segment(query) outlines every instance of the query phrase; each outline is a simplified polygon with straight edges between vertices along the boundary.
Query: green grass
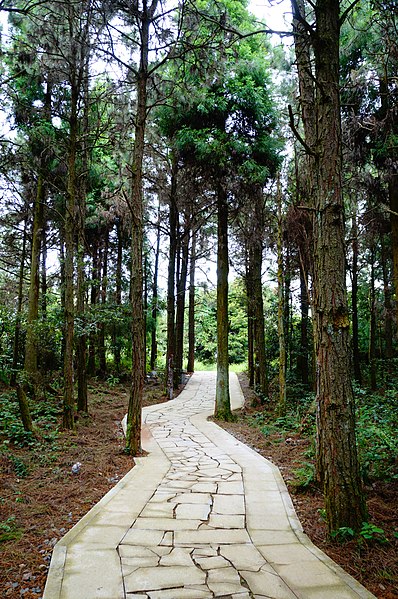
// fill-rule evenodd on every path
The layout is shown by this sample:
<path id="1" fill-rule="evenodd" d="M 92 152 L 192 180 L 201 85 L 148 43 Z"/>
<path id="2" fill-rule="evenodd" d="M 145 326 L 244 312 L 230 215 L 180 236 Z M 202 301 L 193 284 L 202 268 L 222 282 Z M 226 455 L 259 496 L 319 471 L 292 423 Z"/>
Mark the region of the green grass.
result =
<path id="1" fill-rule="evenodd" d="M 195 372 L 206 371 L 216 371 L 217 369 L 217 365 L 216 363 L 212 364 L 205 364 L 199 361 L 195 361 Z M 247 364 L 245 361 L 244 363 L 236 364 L 230 364 L 229 367 L 229 371 L 238 373 L 247 370 Z"/>

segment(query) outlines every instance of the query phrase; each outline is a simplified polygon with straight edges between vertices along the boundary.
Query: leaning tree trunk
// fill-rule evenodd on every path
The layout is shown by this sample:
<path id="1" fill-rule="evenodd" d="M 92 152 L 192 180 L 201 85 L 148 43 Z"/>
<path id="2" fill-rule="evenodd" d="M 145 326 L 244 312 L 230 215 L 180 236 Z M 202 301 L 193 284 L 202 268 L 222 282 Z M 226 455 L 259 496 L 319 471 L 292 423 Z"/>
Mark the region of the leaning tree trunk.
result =
<path id="1" fill-rule="evenodd" d="M 316 148 L 316 184 L 314 230 L 314 315 L 316 322 L 317 378 L 317 476 L 323 486 L 329 532 L 345 526 L 358 530 L 366 519 L 366 512 L 359 473 L 355 432 L 354 398 L 351 382 L 351 356 L 350 323 L 347 303 L 345 261 L 345 237 L 341 170 L 342 166 L 339 82 L 339 59 L 340 9 L 339 0 L 317 0 L 315 9 L 316 25 L 314 48 L 317 87 L 316 110 L 318 127 Z"/>
<path id="2" fill-rule="evenodd" d="M 229 269 L 228 246 L 228 211 L 227 194 L 221 183 L 219 183 L 217 197 L 218 242 L 217 263 L 217 370 L 216 393 L 215 410 L 214 415 L 217 419 L 228 421 L 232 420 L 229 389 L 229 365 L 228 342 L 228 274 Z"/>

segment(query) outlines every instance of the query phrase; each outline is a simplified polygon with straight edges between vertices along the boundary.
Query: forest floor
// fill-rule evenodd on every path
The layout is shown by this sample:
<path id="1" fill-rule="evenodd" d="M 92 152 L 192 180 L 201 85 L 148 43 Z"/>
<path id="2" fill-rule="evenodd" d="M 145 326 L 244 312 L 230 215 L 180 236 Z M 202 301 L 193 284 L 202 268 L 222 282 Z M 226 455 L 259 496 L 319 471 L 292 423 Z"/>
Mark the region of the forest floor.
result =
<path id="1" fill-rule="evenodd" d="M 12 599 L 37 599 L 42 596 L 53 546 L 133 465 L 133 460 L 123 452 L 124 441 L 120 422 L 126 411 L 128 400 L 128 389 L 122 385 L 107 386 L 102 381 L 90 384 L 89 417 L 79 419 L 77 433 L 60 432 L 46 449 L 10 447 L 9 451 L 0 452 L 0 597 Z M 397 483 L 379 483 L 367 489 L 370 520 L 382 528 L 390 542 L 386 544 L 351 541 L 342 545 L 327 541 L 325 525 L 319 513 L 323 506 L 322 496 L 315 486 L 310 486 L 304 493 L 294 493 L 295 472 L 304 461 L 303 454 L 310 442 L 296 434 L 287 436 L 275 433 L 264 438 L 259 429 L 248 424 L 247 415 L 260 408 L 251 408 L 254 398 L 244 376 L 240 376 L 246 402 L 237 422 L 223 426 L 235 436 L 278 465 L 291 493 L 295 507 L 305 531 L 312 541 L 380 599 L 398 598 L 398 590 L 393 586 L 398 574 L 398 540 L 392 535 L 397 529 L 398 502 Z M 144 406 L 164 401 L 161 385 L 146 384 Z M 81 464 L 79 472 L 73 475 L 72 466 L 78 462 Z"/>

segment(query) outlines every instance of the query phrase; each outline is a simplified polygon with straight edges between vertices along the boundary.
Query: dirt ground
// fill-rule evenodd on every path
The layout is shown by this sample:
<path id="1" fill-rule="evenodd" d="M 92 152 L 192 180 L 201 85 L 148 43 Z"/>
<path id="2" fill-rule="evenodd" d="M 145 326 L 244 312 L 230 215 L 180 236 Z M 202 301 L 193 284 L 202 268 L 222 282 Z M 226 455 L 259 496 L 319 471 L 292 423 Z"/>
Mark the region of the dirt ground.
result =
<path id="1" fill-rule="evenodd" d="M 5 456 L 0 457 L 0 523 L 14 517 L 16 538 L 0 543 L 0 597 L 12 599 L 37 599 L 42 596 L 53 546 L 135 463 L 123 452 L 124 442 L 120 422 L 126 411 L 128 400 L 128 390 L 119 385 L 112 388 L 98 383 L 91 386 L 88 417 L 79 421 L 77 433 L 61 432 L 54 447 L 45 455 L 37 455 L 26 449 L 13 449 L 13 453 L 29 464 L 29 474 L 18 477 L 14 464 Z M 307 492 L 291 495 L 306 534 L 322 549 L 380 599 L 392 599 L 398 597 L 394 584 L 397 574 L 398 541 L 393 539 L 393 532 L 397 530 L 398 505 L 396 484 L 381 484 L 367 489 L 369 511 L 373 522 L 383 528 L 390 544 L 365 544 L 359 547 L 355 541 L 343 545 L 329 543 L 326 538 L 326 529 L 318 510 L 323 508 L 322 495 L 312 486 Z M 230 432 L 279 466 L 288 486 L 292 491 L 293 471 L 303 460 L 302 454 L 309 443 L 296 436 L 277 440 L 263 435 L 240 419 L 235 423 L 225 426 Z M 160 385 L 146 385 L 144 405 L 149 405 L 163 401 Z M 251 410 L 252 393 L 242 377 L 242 384 L 248 403 L 243 415 Z M 73 473 L 72 468 L 78 461 L 81 465 L 78 473 Z"/>

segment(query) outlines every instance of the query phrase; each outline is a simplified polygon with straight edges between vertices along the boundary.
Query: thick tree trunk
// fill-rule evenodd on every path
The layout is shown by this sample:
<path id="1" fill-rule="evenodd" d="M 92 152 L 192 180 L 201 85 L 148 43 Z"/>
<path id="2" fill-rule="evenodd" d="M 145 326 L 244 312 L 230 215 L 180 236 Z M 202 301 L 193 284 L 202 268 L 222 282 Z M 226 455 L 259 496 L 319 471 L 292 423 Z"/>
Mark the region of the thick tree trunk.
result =
<path id="1" fill-rule="evenodd" d="M 132 223 L 132 266 L 131 289 L 132 317 L 132 378 L 127 420 L 127 428 L 126 451 L 131 455 L 138 455 L 141 451 L 141 416 L 145 366 L 145 323 L 143 309 L 143 214 L 144 210 L 142 192 L 142 168 L 144 155 L 147 108 L 148 61 L 149 51 L 149 28 L 155 13 L 157 2 L 153 0 L 150 9 L 144 0 L 140 18 L 140 63 L 137 78 L 137 106 L 132 167 L 132 188 L 131 201 Z"/>
<path id="2" fill-rule="evenodd" d="M 317 475 L 323 486 L 327 519 L 330 532 L 346 525 L 357 531 L 366 519 L 366 512 L 359 473 L 355 432 L 354 402 L 351 381 L 351 349 L 345 275 L 344 220 L 341 175 L 341 134 L 339 88 L 339 0 L 317 0 L 315 9 L 316 23 L 314 50 L 317 82 L 316 114 L 318 126 L 314 231 L 314 251 L 315 257 L 314 280 L 314 316 L 316 321 L 317 381 Z"/>
<path id="3" fill-rule="evenodd" d="M 230 403 L 229 384 L 228 321 L 228 274 L 229 268 L 228 245 L 228 211 L 227 194 L 221 183 L 219 183 L 217 194 L 218 250 L 217 255 L 217 373 L 215 410 L 214 415 L 217 419 L 228 421 L 232 420 L 232 415 Z"/>
<path id="4" fill-rule="evenodd" d="M 187 371 L 190 373 L 194 372 L 195 358 L 195 278 L 196 256 L 196 233 L 193 229 L 191 248 L 189 282 L 189 294 L 188 329 L 188 352 Z"/>
<path id="5" fill-rule="evenodd" d="M 395 296 L 397 299 L 398 297 L 398 174 L 391 173 L 388 186 L 391 214 L 391 245 L 393 269 L 393 281 Z M 396 300 L 396 322 L 398 322 L 398 299 Z M 398 332 L 398 326 L 397 328 L 397 334 Z"/>

